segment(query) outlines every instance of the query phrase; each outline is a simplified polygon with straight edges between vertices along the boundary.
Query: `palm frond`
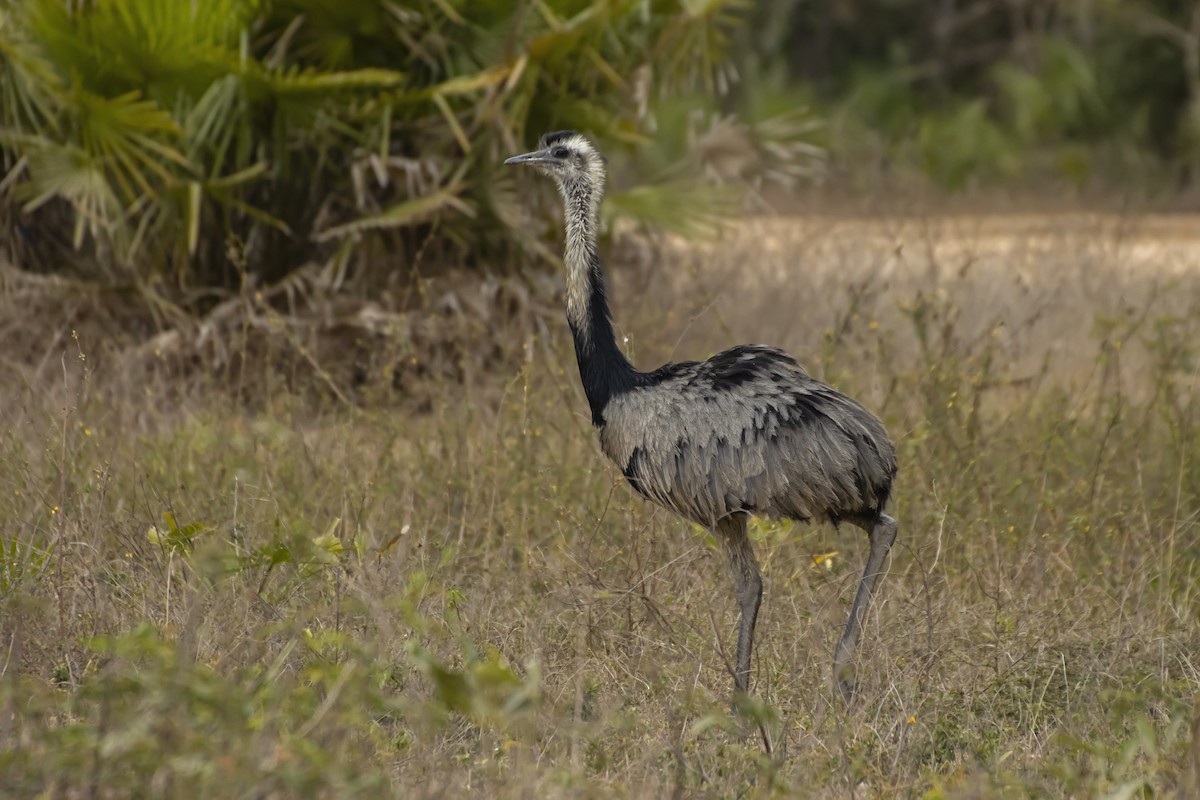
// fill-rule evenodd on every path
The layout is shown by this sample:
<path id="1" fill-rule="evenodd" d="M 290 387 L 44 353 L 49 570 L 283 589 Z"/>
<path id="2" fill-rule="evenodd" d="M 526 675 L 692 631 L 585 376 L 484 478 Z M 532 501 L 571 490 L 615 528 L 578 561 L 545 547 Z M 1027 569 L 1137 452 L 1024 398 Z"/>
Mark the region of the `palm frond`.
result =
<path id="1" fill-rule="evenodd" d="M 100 236 L 121 218 L 124 206 L 117 196 L 103 166 L 97 163 L 87 152 L 71 144 L 62 144 L 43 137 L 27 140 L 25 151 L 28 162 L 29 181 L 18 189 L 18 196 L 28 198 L 23 205 L 24 212 L 33 212 L 53 199 L 62 199 L 69 203 L 75 211 L 76 218 L 73 233 L 73 244 L 77 248 L 81 245 L 85 231 Z"/>
<path id="2" fill-rule="evenodd" d="M 18 125 L 38 133 L 55 130 L 57 123 L 57 108 L 62 90 L 62 83 L 51 60 L 34 44 L 11 10 L 0 7 L 0 110 L 7 125 Z"/>
<path id="3" fill-rule="evenodd" d="M 0 1 L 0 149 L 4 159 L 6 192 L 50 225 L 63 225 L 46 207 L 55 198 L 71 210 L 77 246 L 93 233 L 96 258 L 138 274 L 174 273 L 180 281 L 228 279 L 227 241 L 246 242 L 248 267 L 275 281 L 296 264 L 335 250 L 345 257 L 361 240 L 435 222 L 441 253 L 526 253 L 552 261 L 554 255 L 515 219 L 503 218 L 494 205 L 492 170 L 498 156 L 553 126 L 586 130 L 619 155 L 646 151 L 650 86 L 664 91 L 714 73 L 721 63 L 734 0 L 608 0 L 543 0 L 516 8 L 500 0 L 481 0 L 467 8 L 458 0 L 203 0 Z M 696 188 L 669 184 L 613 196 L 612 212 L 694 234 L 709 225 L 711 204 Z M 670 192 L 686 193 L 695 209 L 683 220 Z M 390 241 L 408 247 L 421 237 L 391 235 Z"/>
<path id="4" fill-rule="evenodd" d="M 315 241 L 322 242 L 338 239 L 372 230 L 391 229 L 413 226 L 427 221 L 436 215 L 451 209 L 469 217 L 474 217 L 474 210 L 457 195 L 465 188 L 461 182 L 456 181 L 432 193 L 397 204 L 379 213 L 366 216 L 350 222 L 323 230 L 313 235 Z"/>
<path id="5" fill-rule="evenodd" d="M 309 68 L 294 68 L 281 72 L 268 71 L 255 76 L 272 94 L 282 97 L 322 95 L 327 96 L 335 92 L 346 90 L 385 90 L 401 85 L 405 79 L 402 73 L 392 70 L 371 68 L 334 72 L 324 72 Z"/>
<path id="6" fill-rule="evenodd" d="M 79 146 L 104 166 L 112 181 L 120 190 L 116 193 L 130 203 L 142 195 L 156 196 L 159 186 L 170 184 L 173 179 L 173 168 L 191 169 L 189 161 L 166 141 L 177 139 L 182 131 L 170 114 L 133 92 L 112 98 L 100 97 L 78 88 L 74 94 L 75 127 Z"/>

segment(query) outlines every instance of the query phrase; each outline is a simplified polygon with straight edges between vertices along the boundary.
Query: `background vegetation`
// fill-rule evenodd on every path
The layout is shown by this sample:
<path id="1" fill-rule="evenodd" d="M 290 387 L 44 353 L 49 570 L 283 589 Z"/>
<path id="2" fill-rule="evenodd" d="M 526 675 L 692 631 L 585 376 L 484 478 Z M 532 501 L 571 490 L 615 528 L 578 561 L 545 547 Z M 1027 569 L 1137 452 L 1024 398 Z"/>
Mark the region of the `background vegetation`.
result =
<path id="1" fill-rule="evenodd" d="M 636 188 L 613 193 L 610 214 L 690 232 L 729 209 L 729 187 L 791 191 L 819 176 L 861 190 L 926 181 L 952 190 L 1000 183 L 1107 190 L 1132 198 L 1187 188 L 1200 151 L 1200 14 L 1193 3 L 1160 0 L 912 2 L 857 0 L 835 4 L 641 1 L 458 4 L 429 0 L 406 6 L 374 0 L 221 0 L 199 4 L 174 0 L 7 1 L 0 4 L 0 221 L 11 260 L 38 271 L 71 272 L 153 293 L 190 310 L 204 302 L 176 287 L 238 288 L 250 279 L 272 283 L 310 261 L 334 274 L 408 272 L 421 260 L 494 267 L 555 258 L 527 226 L 513 177 L 497 165 L 546 130 L 568 125 L 598 136 L 621 174 L 637 174 Z"/>
<path id="2" fill-rule="evenodd" d="M 246 280 L 239 263 L 260 280 L 274 281 L 312 258 L 344 271 L 352 252 L 368 239 L 405 269 L 428 246 L 439 261 L 511 264 L 518 253 L 546 254 L 521 221 L 512 178 L 496 166 L 545 130 L 569 123 L 595 133 L 611 147 L 638 147 L 647 141 L 641 125 L 650 93 L 701 84 L 723 51 L 726 3 L 529 3 L 514 11 L 509 3 L 471 3 L 469 8 L 435 0 L 408 6 L 373 0 L 222 0 L 197 4 L 172 0 L 107 0 L 82 3 L 38 0 L 0 3 L 0 110 L 3 114 L 4 213 L 14 259 L 33 268 L 104 275 L 108 283 L 236 287 Z"/>
<path id="3" fill-rule="evenodd" d="M 956 208 L 976 190 L 1017 187 L 1038 202 L 1186 202 L 1195 161 L 1200 7 L 1164 0 L 758 3 L 725 0 L 499 3 L 441 0 L 0 0 L 0 793 L 7 797 L 559 797 L 1194 797 L 1200 795 L 1200 575 L 1200 254 L 1194 218 L 1100 214 L 994 218 L 916 213 L 910 189 Z M 855 532 L 759 522 L 753 533 L 768 584 L 750 705 L 729 715 L 727 655 L 736 608 L 712 538 L 635 498 L 595 448 L 560 309 L 556 200 L 498 165 L 545 130 L 569 126 L 595 134 L 612 160 L 606 248 L 623 340 L 639 366 L 709 354 L 737 340 L 775 342 L 881 414 L 898 443 L 902 467 L 894 507 L 902 532 L 861 652 L 862 703 L 846 714 L 829 688 L 829 663 L 864 553 Z M 733 220 L 739 211 L 782 208 L 820 183 L 890 211 L 868 221 L 838 217 Z"/>
<path id="4" fill-rule="evenodd" d="M 1200 149 L 1200 6 L 1185 0 L 1103 0 L 1073 3 L 1050 0 L 967 0 L 933 3 L 886 0 L 854 0 L 831 5 L 792 0 L 755 6 L 755 23 L 743 27 L 745 72 L 755 77 L 744 86 L 769 85 L 808 97 L 831 121 L 830 145 L 844 166 L 846 179 L 863 185 L 895 170 L 903 181 L 921 173 L 949 189 L 1011 180 L 1039 185 L 1163 190 L 1191 185 Z"/>

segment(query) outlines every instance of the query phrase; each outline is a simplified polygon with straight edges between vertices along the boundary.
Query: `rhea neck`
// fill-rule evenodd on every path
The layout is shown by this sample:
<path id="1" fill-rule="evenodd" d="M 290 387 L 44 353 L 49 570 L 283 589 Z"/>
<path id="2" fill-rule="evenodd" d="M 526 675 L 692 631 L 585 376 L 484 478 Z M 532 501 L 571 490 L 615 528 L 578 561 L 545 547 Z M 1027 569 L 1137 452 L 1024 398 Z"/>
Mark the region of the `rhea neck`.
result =
<path id="1" fill-rule="evenodd" d="M 565 261 L 567 272 L 566 315 L 572 331 L 581 380 L 590 406 L 594 425 L 598 427 L 604 423 L 604 409 L 613 397 L 634 387 L 638 374 L 618 346 L 606 298 L 604 280 L 596 244 L 597 215 L 602 189 L 597 180 L 559 180 L 560 191 L 564 199 L 566 226 Z"/>

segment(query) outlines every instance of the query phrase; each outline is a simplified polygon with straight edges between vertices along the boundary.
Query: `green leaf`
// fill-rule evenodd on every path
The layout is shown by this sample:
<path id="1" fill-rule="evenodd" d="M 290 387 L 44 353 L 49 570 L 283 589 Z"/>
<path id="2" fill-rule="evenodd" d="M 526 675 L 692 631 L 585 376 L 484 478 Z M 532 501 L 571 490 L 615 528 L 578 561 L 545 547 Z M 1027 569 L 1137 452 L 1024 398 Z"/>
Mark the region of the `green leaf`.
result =
<path id="1" fill-rule="evenodd" d="M 463 189 L 462 183 L 455 183 L 430 194 L 403 202 L 377 214 L 370 215 L 314 234 L 313 240 L 323 242 L 377 229 L 391 229 L 412 226 L 426 221 L 431 217 L 451 209 L 470 217 L 474 217 L 474 210 L 456 195 Z"/>
<path id="2" fill-rule="evenodd" d="M 259 162 L 232 174 L 211 179 L 203 183 L 205 188 L 211 191 L 226 190 L 235 188 L 265 176 L 268 170 L 266 162 Z"/>
<path id="3" fill-rule="evenodd" d="M 294 69 L 282 73 L 270 72 L 260 74 L 259 78 L 272 93 L 281 96 L 324 94 L 346 90 L 385 90 L 401 85 L 405 79 L 403 73 L 385 69 L 369 68 L 336 72 L 322 72 L 312 69 Z"/>
<path id="4" fill-rule="evenodd" d="M 202 187 L 200 183 L 195 181 L 191 181 L 187 183 L 186 196 L 186 208 L 185 215 L 187 236 L 186 240 L 187 252 L 191 255 L 195 254 L 199 238 L 201 207 Z"/>
<path id="5" fill-rule="evenodd" d="M 507 80 L 512 70 L 512 65 L 502 65 L 483 70 L 477 73 L 459 76 L 440 83 L 431 90 L 432 94 L 444 96 L 467 94 L 497 85 Z"/>
<path id="6" fill-rule="evenodd" d="M 446 121 L 463 152 L 468 153 L 472 150 L 469 139 L 461 127 L 454 113 L 450 108 L 443 94 L 435 93 L 432 98 L 437 107 Z"/>

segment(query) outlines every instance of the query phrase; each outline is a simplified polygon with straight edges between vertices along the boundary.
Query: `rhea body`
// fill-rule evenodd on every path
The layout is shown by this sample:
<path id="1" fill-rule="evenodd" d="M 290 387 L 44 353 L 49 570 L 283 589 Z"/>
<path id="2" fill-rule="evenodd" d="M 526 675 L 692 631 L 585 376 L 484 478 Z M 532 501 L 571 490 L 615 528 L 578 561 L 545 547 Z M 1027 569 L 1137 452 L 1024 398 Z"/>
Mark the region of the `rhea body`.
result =
<path id="1" fill-rule="evenodd" d="M 585 138 L 569 130 L 544 135 L 536 151 L 508 159 L 505 164 L 530 164 L 555 179 L 563 199 L 565 216 L 566 314 L 573 336 L 581 380 L 604 453 L 617 464 L 633 489 L 648 499 L 712 530 L 730 559 L 740 616 L 733 678 L 736 692 L 748 692 L 753 634 L 762 596 L 761 574 L 746 530 L 749 515 L 852 523 L 868 532 L 871 550 L 845 628 L 834 653 L 834 679 L 843 696 L 850 701 L 857 691 L 852 660 L 872 596 L 898 528 L 884 511 L 897 469 L 894 449 L 881 422 L 855 401 L 811 376 L 787 352 L 761 345 L 739 345 L 705 360 L 670 363 L 650 372 L 637 371 L 618 346 L 611 321 L 597 246 L 597 214 L 604 187 L 604 160 Z"/>

